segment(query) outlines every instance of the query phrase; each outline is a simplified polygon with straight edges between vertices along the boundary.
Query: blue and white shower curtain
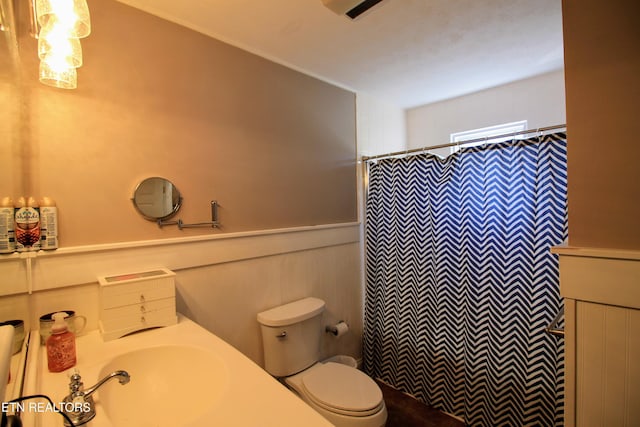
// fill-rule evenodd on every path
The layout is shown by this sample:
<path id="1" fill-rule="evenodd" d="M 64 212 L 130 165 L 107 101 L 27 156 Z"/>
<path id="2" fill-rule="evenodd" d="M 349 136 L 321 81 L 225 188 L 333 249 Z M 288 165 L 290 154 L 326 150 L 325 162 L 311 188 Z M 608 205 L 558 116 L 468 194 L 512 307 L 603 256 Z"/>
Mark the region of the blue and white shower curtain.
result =
<path id="1" fill-rule="evenodd" d="M 427 154 L 381 160 L 369 164 L 369 179 L 366 203 L 366 275 L 364 353 L 364 368 L 366 372 L 439 409 L 460 416 L 471 426 L 562 426 L 563 388 L 563 340 L 545 333 L 544 329 L 562 307 L 559 289 L 557 257 L 550 253 L 550 247 L 561 244 L 567 236 L 566 183 L 566 138 L 564 132 L 535 138 L 462 149 L 446 159 Z"/>

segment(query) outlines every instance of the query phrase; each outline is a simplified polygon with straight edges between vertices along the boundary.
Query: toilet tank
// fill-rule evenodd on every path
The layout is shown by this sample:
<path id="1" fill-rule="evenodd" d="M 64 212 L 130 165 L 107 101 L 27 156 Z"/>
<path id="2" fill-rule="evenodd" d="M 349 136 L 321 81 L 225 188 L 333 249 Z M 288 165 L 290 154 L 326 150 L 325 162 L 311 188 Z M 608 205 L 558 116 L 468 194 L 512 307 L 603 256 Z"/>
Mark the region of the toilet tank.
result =
<path id="1" fill-rule="evenodd" d="M 265 370 L 275 377 L 282 377 L 292 375 L 303 370 L 317 362 L 319 357 L 321 336 L 323 331 L 321 320 L 325 304 L 323 300 L 316 298 L 310 297 L 279 306 L 257 314 L 257 319 L 261 326 L 265 364 Z"/>

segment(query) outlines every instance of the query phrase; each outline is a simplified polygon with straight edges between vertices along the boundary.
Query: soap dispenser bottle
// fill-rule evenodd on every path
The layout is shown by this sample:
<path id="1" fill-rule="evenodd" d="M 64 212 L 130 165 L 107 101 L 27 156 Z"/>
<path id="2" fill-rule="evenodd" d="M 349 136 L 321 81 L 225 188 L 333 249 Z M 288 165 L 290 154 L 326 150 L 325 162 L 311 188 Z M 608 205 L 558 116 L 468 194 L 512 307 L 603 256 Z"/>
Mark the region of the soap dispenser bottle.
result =
<path id="1" fill-rule="evenodd" d="M 50 372 L 60 372 L 73 367 L 76 363 L 76 354 L 75 337 L 73 333 L 69 331 L 64 319 L 68 315 L 64 312 L 58 312 L 53 315 L 54 323 L 51 330 L 51 335 L 46 341 L 47 358 L 48 362 L 48 368 Z"/>

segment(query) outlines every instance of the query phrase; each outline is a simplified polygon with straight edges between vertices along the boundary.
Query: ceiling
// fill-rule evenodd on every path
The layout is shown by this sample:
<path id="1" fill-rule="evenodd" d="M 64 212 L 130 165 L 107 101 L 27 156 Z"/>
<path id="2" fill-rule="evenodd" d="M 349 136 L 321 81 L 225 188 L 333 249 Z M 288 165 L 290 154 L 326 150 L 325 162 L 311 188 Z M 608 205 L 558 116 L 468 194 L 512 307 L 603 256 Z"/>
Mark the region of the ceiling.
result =
<path id="1" fill-rule="evenodd" d="M 363 93 L 402 108 L 409 108 L 459 96 L 563 68 L 561 0 L 384 0 L 355 20 L 336 14 L 324 6 L 320 0 L 120 0 L 119 1 L 350 90 Z"/>

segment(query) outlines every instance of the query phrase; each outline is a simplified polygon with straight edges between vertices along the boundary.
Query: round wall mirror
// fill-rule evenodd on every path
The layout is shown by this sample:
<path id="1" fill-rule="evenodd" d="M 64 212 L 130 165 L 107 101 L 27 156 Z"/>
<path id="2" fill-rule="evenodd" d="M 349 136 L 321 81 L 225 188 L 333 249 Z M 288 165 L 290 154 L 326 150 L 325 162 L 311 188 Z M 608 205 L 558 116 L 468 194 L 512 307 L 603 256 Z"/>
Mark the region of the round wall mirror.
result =
<path id="1" fill-rule="evenodd" d="M 144 218 L 155 221 L 169 218 L 175 214 L 180 208 L 182 199 L 180 193 L 173 183 L 165 178 L 157 177 L 152 177 L 143 180 L 139 183 L 134 192 L 132 200 L 135 207 Z"/>

